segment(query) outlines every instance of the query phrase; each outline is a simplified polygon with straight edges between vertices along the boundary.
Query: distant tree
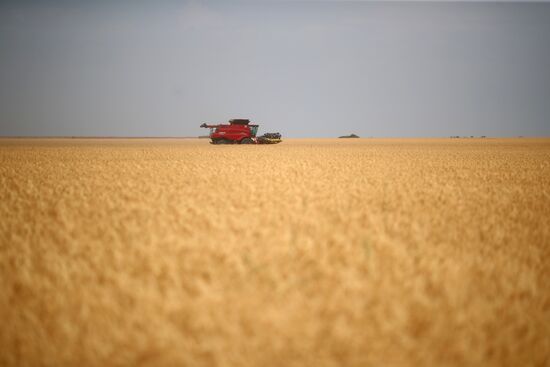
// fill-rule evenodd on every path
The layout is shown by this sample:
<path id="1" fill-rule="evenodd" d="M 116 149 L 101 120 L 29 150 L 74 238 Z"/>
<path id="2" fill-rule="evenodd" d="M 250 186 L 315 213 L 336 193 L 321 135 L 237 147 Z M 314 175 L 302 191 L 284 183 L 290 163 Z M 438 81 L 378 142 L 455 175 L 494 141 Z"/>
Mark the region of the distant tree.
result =
<path id="1" fill-rule="evenodd" d="M 342 136 L 338 137 L 340 138 L 359 138 L 359 136 L 355 134 L 351 133 L 353 134 Z"/>

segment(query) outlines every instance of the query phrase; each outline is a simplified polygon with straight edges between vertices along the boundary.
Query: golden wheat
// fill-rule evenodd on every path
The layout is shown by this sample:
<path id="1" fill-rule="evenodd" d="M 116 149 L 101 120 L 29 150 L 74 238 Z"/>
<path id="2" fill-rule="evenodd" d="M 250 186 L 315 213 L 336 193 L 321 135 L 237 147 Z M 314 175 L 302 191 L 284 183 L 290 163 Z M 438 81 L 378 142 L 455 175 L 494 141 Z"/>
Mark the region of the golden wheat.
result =
<path id="1" fill-rule="evenodd" d="M 213 146 L 202 140 L 37 140 L 0 139 L 0 366 L 131 365 L 232 366 L 465 366 L 544 366 L 550 362 L 550 139 L 288 140 L 276 146 Z"/>

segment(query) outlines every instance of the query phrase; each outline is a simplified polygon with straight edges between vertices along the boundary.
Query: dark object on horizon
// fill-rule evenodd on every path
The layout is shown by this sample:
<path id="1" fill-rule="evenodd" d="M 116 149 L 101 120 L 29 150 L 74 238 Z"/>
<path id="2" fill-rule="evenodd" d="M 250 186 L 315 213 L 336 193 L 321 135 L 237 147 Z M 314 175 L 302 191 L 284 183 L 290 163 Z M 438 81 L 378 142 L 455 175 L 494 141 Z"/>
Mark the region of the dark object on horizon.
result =
<path id="1" fill-rule="evenodd" d="M 351 135 L 341 136 L 338 138 L 361 138 L 358 135 L 354 134 L 349 134 Z"/>

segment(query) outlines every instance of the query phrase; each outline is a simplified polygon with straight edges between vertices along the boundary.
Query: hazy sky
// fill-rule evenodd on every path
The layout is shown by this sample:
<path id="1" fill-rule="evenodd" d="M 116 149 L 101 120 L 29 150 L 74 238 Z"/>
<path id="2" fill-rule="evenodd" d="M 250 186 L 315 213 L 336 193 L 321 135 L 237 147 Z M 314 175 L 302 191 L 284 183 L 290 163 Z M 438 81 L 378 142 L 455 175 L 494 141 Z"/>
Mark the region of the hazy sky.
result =
<path id="1" fill-rule="evenodd" d="M 362 136 L 430 136 L 469 135 L 508 136 L 550 135 L 550 3 L 471 3 L 326 1 L 43 1 L 0 1 L 0 135 L 196 136 L 207 132 L 197 127 L 203 122 L 221 122 L 233 118 L 249 118 L 261 124 L 260 132 L 279 131 L 286 137 L 331 137 L 354 132 Z"/>

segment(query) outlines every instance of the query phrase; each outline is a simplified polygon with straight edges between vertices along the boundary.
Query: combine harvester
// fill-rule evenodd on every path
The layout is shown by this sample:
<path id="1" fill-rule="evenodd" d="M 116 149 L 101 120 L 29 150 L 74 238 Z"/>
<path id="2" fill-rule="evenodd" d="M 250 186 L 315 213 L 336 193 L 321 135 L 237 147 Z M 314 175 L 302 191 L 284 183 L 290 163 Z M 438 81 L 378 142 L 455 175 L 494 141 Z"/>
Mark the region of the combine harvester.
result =
<path id="1" fill-rule="evenodd" d="M 257 137 L 256 136 L 259 125 L 255 124 L 250 124 L 250 120 L 246 119 L 234 119 L 229 120 L 229 124 L 222 124 L 212 125 L 204 123 L 199 127 L 206 128 L 210 128 L 210 136 L 212 144 L 276 144 L 281 142 L 281 133 L 267 133 L 261 136 Z"/>

